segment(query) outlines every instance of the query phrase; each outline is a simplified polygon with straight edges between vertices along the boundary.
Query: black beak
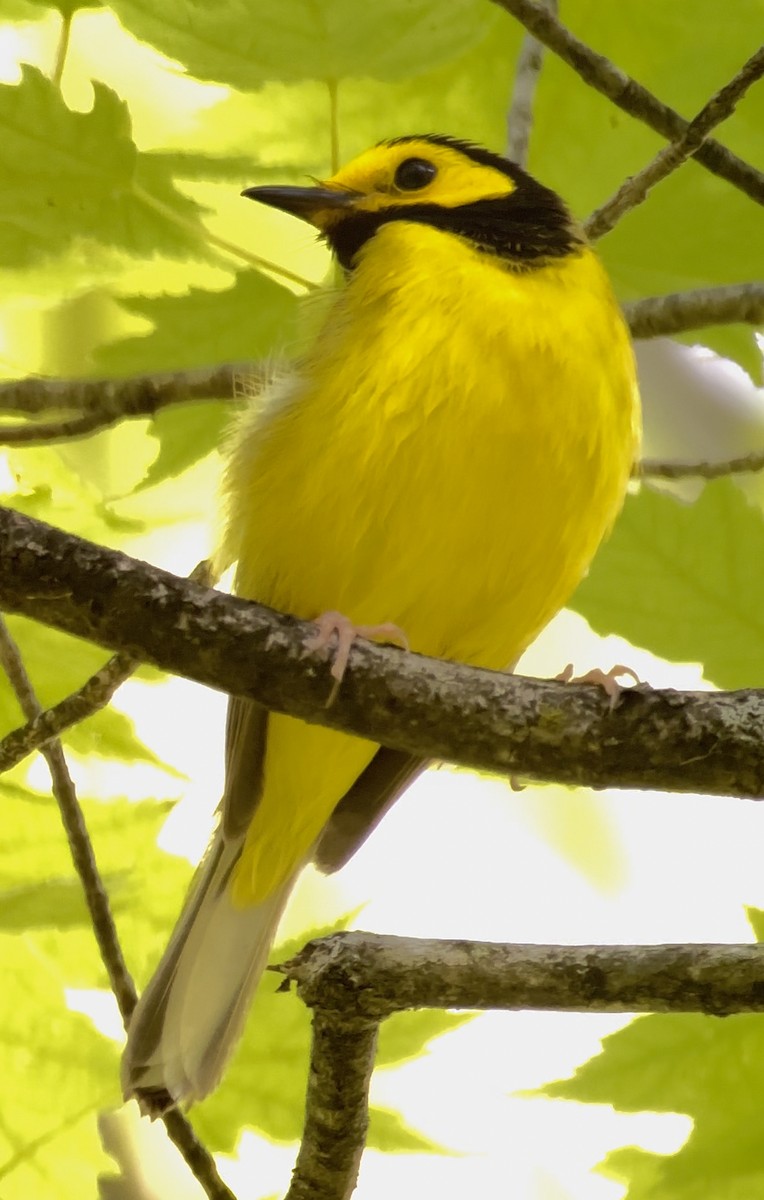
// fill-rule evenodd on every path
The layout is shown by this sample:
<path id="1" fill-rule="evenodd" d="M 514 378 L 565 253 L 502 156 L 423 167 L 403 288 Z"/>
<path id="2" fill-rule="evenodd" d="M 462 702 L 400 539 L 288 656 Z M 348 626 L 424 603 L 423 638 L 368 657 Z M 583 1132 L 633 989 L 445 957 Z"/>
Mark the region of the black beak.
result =
<path id="1" fill-rule="evenodd" d="M 311 221 L 314 214 L 322 210 L 347 208 L 360 198 L 361 193 L 320 187 L 272 186 L 254 186 L 244 190 L 241 195 L 272 207 L 277 208 L 306 220 Z"/>

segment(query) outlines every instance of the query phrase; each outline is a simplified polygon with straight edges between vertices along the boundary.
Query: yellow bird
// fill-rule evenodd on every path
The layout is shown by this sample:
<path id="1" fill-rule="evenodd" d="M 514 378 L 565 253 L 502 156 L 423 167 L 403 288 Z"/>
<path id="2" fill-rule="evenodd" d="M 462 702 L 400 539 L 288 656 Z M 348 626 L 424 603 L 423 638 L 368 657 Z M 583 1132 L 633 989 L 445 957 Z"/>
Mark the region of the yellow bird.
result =
<path id="1" fill-rule="evenodd" d="M 395 621 L 415 652 L 497 669 L 511 665 L 574 591 L 621 508 L 639 437 L 639 406 L 630 338 L 604 270 L 561 199 L 513 163 L 483 148 L 442 135 L 393 138 L 367 151 L 319 187 L 253 187 L 243 195 L 306 219 L 325 237 L 347 275 L 307 353 L 277 380 L 240 425 L 228 470 L 228 517 L 222 559 L 237 562 L 236 593 L 309 620 L 336 609 L 358 627 Z M 244 1021 L 290 891 L 306 862 L 332 871 L 347 860 L 422 764 L 406 754 L 267 711 L 254 702 L 232 698 L 228 713 L 226 781 L 219 826 L 166 951 L 133 1016 L 123 1063 L 123 1090 L 151 1111 L 201 1098 L 216 1085 Z"/>

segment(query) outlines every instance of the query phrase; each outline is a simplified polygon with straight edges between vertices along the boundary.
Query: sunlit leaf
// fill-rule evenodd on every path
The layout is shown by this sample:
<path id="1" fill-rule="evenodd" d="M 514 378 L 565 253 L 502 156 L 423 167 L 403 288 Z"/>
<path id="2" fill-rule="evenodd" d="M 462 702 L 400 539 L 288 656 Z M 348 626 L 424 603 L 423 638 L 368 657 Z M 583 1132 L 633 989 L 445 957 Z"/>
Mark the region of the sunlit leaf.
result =
<path id="1" fill-rule="evenodd" d="M 281 0 L 277 6 L 265 0 L 229 0 L 219 5 L 190 0 L 168 0 L 158 8 L 141 0 L 114 0 L 113 6 L 128 29 L 172 58 L 180 60 L 198 78 L 218 81 L 246 91 L 272 79 L 290 81 L 305 79 L 339 80 L 348 76 L 394 79 L 417 74 L 436 63 L 460 56 L 466 46 L 482 41 L 499 23 L 499 14 L 476 0 L 452 0 L 446 8 L 432 0 L 388 0 L 384 6 L 359 5 L 353 0 L 325 0 L 318 6 L 307 0 Z"/>
<path id="2" fill-rule="evenodd" d="M 59 1200 L 78 1200 L 95 1196 L 95 1177 L 108 1163 L 99 1143 L 96 1122 L 98 1110 L 119 1100 L 116 1047 L 97 1034 L 85 1017 L 67 1011 L 64 994 L 66 976 L 61 967 L 31 934 L 15 935 L 4 932 L 0 934 L 0 954 L 3 964 L 3 986 L 0 990 L 0 1022 L 4 1085 L 0 1116 L 0 1186 L 4 1200 L 27 1200 L 31 1196 L 49 1196 Z"/>
<path id="3" fill-rule="evenodd" d="M 371 1105 L 369 1111 L 369 1126 L 367 1136 L 367 1144 L 370 1148 L 389 1153 L 424 1153 L 443 1152 L 443 1147 L 415 1130 L 411 1129 L 397 1112 Z"/>
<path id="4" fill-rule="evenodd" d="M 175 189 L 170 173 L 159 160 L 140 155 L 132 140 L 128 106 L 111 90 L 96 81 L 92 111 L 83 114 L 67 108 L 57 87 L 34 67 L 25 66 L 19 85 L 0 84 L 0 165 L 4 180 L 0 201 L 0 256 L 8 267 L 24 266 L 45 255 L 59 254 L 76 239 L 86 236 L 136 254 L 207 253 L 198 217 L 199 207 Z"/>
<path id="5" fill-rule="evenodd" d="M 418 1058 L 427 1052 L 431 1041 L 471 1021 L 474 1015 L 470 1013 L 455 1013 L 433 1009 L 393 1014 L 381 1024 L 376 1059 L 376 1067 L 397 1066 L 404 1062 Z"/>
<path id="6" fill-rule="evenodd" d="M 293 338 L 297 311 L 297 299 L 292 293 L 256 270 L 239 272 L 233 286 L 217 291 L 193 288 L 183 296 L 137 297 L 123 298 L 121 302 L 131 312 L 151 320 L 156 328 L 144 337 L 133 337 L 103 347 L 96 356 L 100 370 L 122 374 L 177 369 L 220 363 L 255 360 L 287 346 Z"/>
<path id="7" fill-rule="evenodd" d="M 48 708 L 78 689 L 108 660 L 108 654 L 100 647 L 21 617 L 10 617 L 8 624 L 42 707 Z M 94 753 L 101 756 L 162 765 L 155 753 L 138 738 L 131 719 L 114 709 L 106 709 L 96 713 L 62 735 L 64 742 L 81 753 Z M 0 728 L 8 731 L 24 723 L 22 711 L 6 676 L 0 672 Z"/>
<path id="8" fill-rule="evenodd" d="M 719 686 L 730 688 L 760 685 L 764 680 L 764 611 L 759 600 L 764 589 L 764 516 L 749 504 L 740 490 L 730 479 L 709 483 L 696 503 L 687 506 L 644 487 L 637 497 L 630 497 L 610 539 L 602 546 L 589 574 L 576 593 L 571 604 L 600 634 L 616 633 L 669 659 L 702 663 L 705 674 Z"/>
<path id="9" fill-rule="evenodd" d="M 195 403 L 172 406 L 160 411 L 153 422 L 153 431 L 159 442 L 160 447 L 158 455 L 147 472 L 139 488 L 152 487 L 166 479 L 175 477 L 213 450 L 219 447 L 225 430 L 230 424 L 233 414 L 231 402 L 219 401 L 208 403 Z"/>
<path id="10" fill-rule="evenodd" d="M 119 1102 L 118 1047 L 98 1034 L 87 1019 L 66 1009 L 65 989 L 105 986 L 106 974 L 100 961 L 57 808 L 54 800 L 0 780 L 0 802 L 3 818 L 3 853 L 0 857 L 0 958 L 3 964 L 3 985 L 0 991 L 0 1036 L 5 1087 L 0 1105 L 0 1192 L 5 1200 L 45 1195 L 53 1200 L 79 1200 L 96 1195 L 96 1175 L 108 1166 L 97 1137 L 97 1112 Z M 157 955 L 157 937 L 164 937 L 170 904 L 176 903 L 189 870 L 156 849 L 155 838 L 168 806 L 157 804 L 100 803 L 84 800 L 83 809 L 131 965 L 145 970 L 144 954 Z M 157 908 L 163 909 L 159 935 L 155 935 Z"/>

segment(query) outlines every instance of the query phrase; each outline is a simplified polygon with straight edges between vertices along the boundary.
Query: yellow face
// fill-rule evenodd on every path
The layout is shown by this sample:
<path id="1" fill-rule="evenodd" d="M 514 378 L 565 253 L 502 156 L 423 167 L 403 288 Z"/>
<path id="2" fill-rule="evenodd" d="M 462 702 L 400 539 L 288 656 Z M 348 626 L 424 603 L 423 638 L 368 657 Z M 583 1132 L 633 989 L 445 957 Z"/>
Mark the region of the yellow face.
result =
<path id="1" fill-rule="evenodd" d="M 506 197 L 516 190 L 516 184 L 509 176 L 495 167 L 478 163 L 455 148 L 421 139 L 408 139 L 395 144 L 384 143 L 363 153 L 322 184 L 327 190 L 358 193 L 352 211 L 373 213 L 396 205 L 435 204 L 441 207 L 452 208 L 478 201 Z M 310 214 L 310 221 L 324 232 L 345 215 L 342 209 L 320 208 Z"/>
<path id="2" fill-rule="evenodd" d="M 469 243 L 476 251 L 500 257 L 515 270 L 524 270 L 578 251 L 584 240 L 561 199 L 511 162 L 476 145 L 435 134 L 393 139 L 369 150 L 316 187 L 260 186 L 246 189 L 243 195 L 309 221 L 325 236 L 342 266 L 351 271 L 357 264 L 359 253 L 387 223 L 397 221 L 427 225 Z"/>

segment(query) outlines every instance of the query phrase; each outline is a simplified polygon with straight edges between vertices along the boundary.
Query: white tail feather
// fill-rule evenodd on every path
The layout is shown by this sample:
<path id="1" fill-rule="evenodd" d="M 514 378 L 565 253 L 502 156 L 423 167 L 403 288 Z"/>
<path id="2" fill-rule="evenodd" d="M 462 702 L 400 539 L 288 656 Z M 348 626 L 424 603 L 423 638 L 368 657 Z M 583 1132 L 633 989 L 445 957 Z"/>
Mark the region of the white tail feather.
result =
<path id="1" fill-rule="evenodd" d="M 203 865 L 167 949 L 132 1016 L 122 1066 L 122 1083 L 126 1099 L 135 1096 L 147 1110 L 155 1113 L 174 1103 L 188 1103 L 204 1096 L 215 1087 L 243 1026 L 255 988 L 266 965 L 268 954 L 295 878 L 292 874 L 277 891 L 255 906 L 237 909 L 231 901 L 230 876 L 241 849 L 241 841 L 226 844 L 220 830 Z"/>

